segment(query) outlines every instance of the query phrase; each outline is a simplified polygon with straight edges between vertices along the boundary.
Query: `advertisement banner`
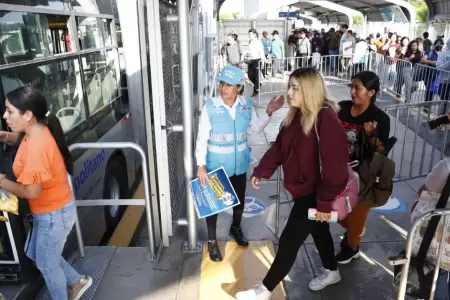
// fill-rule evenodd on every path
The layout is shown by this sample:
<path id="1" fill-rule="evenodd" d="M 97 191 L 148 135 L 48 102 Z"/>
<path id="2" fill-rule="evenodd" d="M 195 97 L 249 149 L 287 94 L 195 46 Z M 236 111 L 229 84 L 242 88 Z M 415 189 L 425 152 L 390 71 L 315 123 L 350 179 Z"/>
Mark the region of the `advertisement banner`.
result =
<path id="1" fill-rule="evenodd" d="M 191 191 L 194 202 L 194 205 L 199 219 L 216 214 L 231 208 L 239 204 L 239 200 L 224 169 L 220 168 L 208 173 L 209 180 L 205 186 L 202 186 L 198 178 L 191 181 Z"/>

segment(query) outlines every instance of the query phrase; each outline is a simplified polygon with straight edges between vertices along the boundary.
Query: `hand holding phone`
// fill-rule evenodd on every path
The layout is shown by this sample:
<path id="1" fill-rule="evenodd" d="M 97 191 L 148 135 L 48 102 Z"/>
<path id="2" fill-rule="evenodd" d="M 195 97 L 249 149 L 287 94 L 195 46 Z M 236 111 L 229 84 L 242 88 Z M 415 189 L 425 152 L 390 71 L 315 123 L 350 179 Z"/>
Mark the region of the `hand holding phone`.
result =
<path id="1" fill-rule="evenodd" d="M 432 131 L 433 130 L 441 126 L 446 125 L 450 123 L 450 120 L 448 115 L 442 115 L 444 116 L 439 116 L 439 117 L 428 122 L 429 127 Z"/>

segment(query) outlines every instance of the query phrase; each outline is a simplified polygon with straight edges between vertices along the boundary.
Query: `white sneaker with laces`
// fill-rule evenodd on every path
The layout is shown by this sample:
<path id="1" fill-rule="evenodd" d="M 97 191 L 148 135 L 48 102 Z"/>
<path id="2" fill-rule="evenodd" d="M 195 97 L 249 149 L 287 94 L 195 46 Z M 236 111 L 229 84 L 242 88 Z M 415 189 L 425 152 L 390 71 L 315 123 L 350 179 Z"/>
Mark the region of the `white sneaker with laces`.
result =
<path id="1" fill-rule="evenodd" d="M 260 285 L 257 285 L 253 288 L 249 290 L 240 292 L 236 294 L 236 296 L 237 300 L 269 300 L 271 296 L 272 293 L 269 291 L 267 289 L 263 284 L 258 284 Z"/>
<path id="2" fill-rule="evenodd" d="M 313 291 L 318 291 L 323 289 L 329 285 L 331 285 L 337 283 L 341 280 L 341 276 L 340 275 L 339 270 L 333 271 L 326 269 L 325 269 L 323 273 L 309 283 L 309 288 Z"/>

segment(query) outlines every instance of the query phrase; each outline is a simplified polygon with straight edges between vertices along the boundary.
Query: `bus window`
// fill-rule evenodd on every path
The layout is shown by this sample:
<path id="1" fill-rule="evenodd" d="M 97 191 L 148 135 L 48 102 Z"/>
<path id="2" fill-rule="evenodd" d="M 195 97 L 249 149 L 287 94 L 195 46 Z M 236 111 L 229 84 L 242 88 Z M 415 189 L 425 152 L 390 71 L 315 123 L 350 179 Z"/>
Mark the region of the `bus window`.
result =
<path id="1" fill-rule="evenodd" d="M 71 42 L 62 36 L 67 32 L 67 28 L 68 16 L 55 16 L 42 14 L 23 12 L 0 11 L 0 63 L 5 64 L 48 57 L 60 53 L 71 52 L 71 48 L 67 45 Z"/>
<path id="2" fill-rule="evenodd" d="M 85 88 L 87 95 L 90 116 L 107 105 L 118 99 L 119 95 L 118 57 L 116 49 L 105 52 L 105 51 L 87 54 L 89 55 L 82 57 L 83 70 L 85 81 Z"/>
<path id="3" fill-rule="evenodd" d="M 3 70 L 0 74 L 1 81 L 5 93 L 14 89 L 22 85 L 27 85 L 35 87 L 41 90 L 49 103 L 50 109 L 59 119 L 65 132 L 71 129 L 78 124 L 86 119 L 85 107 L 83 100 L 83 91 L 79 63 L 77 59 L 60 61 L 54 61 L 39 65 L 35 64 L 26 65 L 12 69 Z"/>
<path id="4" fill-rule="evenodd" d="M 107 45 L 107 43 L 111 46 L 111 41 L 104 43 L 106 42 L 104 36 L 108 36 L 105 30 L 106 30 L 102 19 L 91 17 L 77 17 L 77 26 L 79 34 L 79 37 L 81 41 L 81 50 L 92 49 L 96 49 L 101 48 Z M 110 39 L 110 35 L 109 33 L 109 41 Z"/>

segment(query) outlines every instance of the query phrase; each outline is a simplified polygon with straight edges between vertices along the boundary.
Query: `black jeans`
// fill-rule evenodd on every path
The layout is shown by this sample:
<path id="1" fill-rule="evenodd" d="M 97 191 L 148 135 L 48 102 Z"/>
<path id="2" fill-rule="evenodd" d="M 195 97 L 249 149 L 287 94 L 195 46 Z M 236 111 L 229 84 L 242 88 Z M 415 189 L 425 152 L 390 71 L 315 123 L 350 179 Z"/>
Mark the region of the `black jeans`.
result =
<path id="1" fill-rule="evenodd" d="M 252 59 L 248 64 L 248 76 L 249 80 L 253 83 L 254 87 L 254 91 L 255 93 L 259 92 L 260 86 L 260 63 L 261 59 Z"/>
<path id="2" fill-rule="evenodd" d="M 331 270 L 337 270 L 337 264 L 334 252 L 334 246 L 331 234 L 329 230 L 329 223 L 312 221 L 308 219 L 308 208 L 317 208 L 316 195 L 313 194 L 301 197 L 294 200 L 294 205 L 289 216 L 288 220 L 279 240 L 279 247 L 273 263 L 271 267 L 263 281 L 264 286 L 270 291 L 273 291 L 278 284 L 287 276 L 296 259 L 298 251 L 310 233 L 311 234 L 322 262 L 324 268 Z"/>
<path id="3" fill-rule="evenodd" d="M 240 204 L 233 207 L 233 217 L 232 226 L 239 227 L 241 222 L 243 213 L 244 211 L 246 186 L 247 182 L 246 173 L 239 175 L 234 175 L 229 178 L 232 185 L 236 193 L 239 200 Z M 216 231 L 218 214 L 206 217 L 207 228 L 208 232 L 208 240 L 216 240 Z"/>

